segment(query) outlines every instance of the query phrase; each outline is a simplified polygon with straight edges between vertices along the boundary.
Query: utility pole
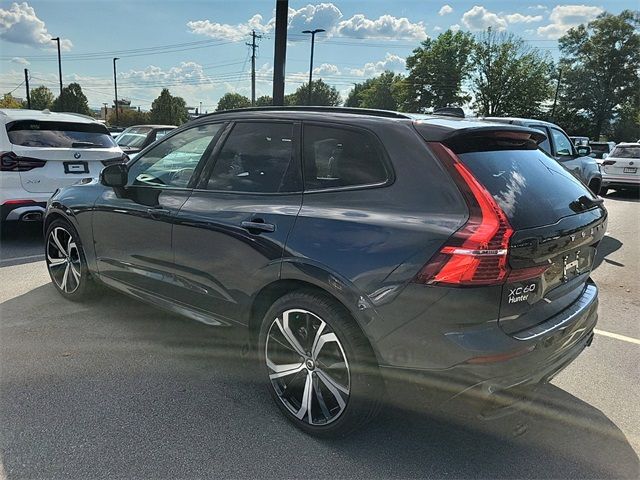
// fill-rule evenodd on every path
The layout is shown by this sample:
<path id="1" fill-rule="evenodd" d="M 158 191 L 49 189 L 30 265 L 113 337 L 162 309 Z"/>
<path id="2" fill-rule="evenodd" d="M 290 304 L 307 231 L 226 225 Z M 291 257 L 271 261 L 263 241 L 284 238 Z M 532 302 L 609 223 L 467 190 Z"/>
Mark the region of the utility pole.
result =
<path id="1" fill-rule="evenodd" d="M 284 105 L 285 73 L 287 38 L 288 14 L 288 0 L 276 0 L 276 16 L 275 35 L 274 58 L 273 87 L 273 92 L 272 97 L 274 106 L 280 106 Z"/>
<path id="2" fill-rule="evenodd" d="M 113 68 L 114 80 L 115 102 L 115 114 L 116 126 L 119 125 L 119 114 L 117 89 L 116 66 L 116 61 L 120 59 L 116 57 L 117 58 L 113 58 Z"/>
<path id="3" fill-rule="evenodd" d="M 58 66 L 59 68 L 59 76 L 60 98 L 60 105 L 62 108 L 62 110 L 64 110 L 62 93 L 63 87 L 62 73 L 61 64 L 61 56 L 60 37 L 56 37 L 51 39 L 52 41 L 56 41 L 57 43 Z"/>
<path id="4" fill-rule="evenodd" d="M 252 43 L 245 43 L 252 48 L 252 53 L 251 60 L 252 64 L 251 71 L 251 105 L 255 107 L 255 69 L 256 51 L 257 47 L 256 40 L 262 38 L 262 36 L 255 33 L 255 30 L 252 30 L 251 34 L 252 38 Z"/>
<path id="5" fill-rule="evenodd" d="M 562 71 L 560 68 L 558 71 L 558 77 L 556 89 L 554 99 L 551 115 L 552 120 L 555 121 L 555 113 L 557 102 L 559 90 L 561 82 Z"/>
<path id="6" fill-rule="evenodd" d="M 318 33 L 325 32 L 325 29 L 317 29 L 313 30 L 306 30 L 301 33 L 307 34 L 311 34 L 311 42 L 310 65 L 309 78 L 308 91 L 308 105 L 311 105 L 312 101 L 312 81 L 313 65 L 314 51 L 315 35 Z"/>
<path id="7" fill-rule="evenodd" d="M 104 119 L 106 123 L 108 119 L 108 103 L 104 102 L 103 105 L 105 110 L 104 111 Z"/>
<path id="8" fill-rule="evenodd" d="M 26 68 L 24 69 L 25 79 L 26 91 L 27 105 L 28 109 L 31 109 L 30 91 L 29 86 L 29 78 L 28 69 Z"/>

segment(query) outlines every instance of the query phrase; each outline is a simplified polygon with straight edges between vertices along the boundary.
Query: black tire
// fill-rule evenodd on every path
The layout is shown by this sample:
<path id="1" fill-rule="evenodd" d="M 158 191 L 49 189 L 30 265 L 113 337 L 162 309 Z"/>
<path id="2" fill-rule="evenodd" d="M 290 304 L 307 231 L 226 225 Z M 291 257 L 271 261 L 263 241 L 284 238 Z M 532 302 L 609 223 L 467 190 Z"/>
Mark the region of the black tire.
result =
<path id="1" fill-rule="evenodd" d="M 606 196 L 609 190 L 609 188 L 607 187 L 601 187 L 599 192 L 599 196 L 603 197 Z"/>
<path id="2" fill-rule="evenodd" d="M 363 426 L 377 414 L 382 398 L 383 386 L 375 356 L 368 341 L 355 321 L 341 305 L 329 296 L 317 291 L 301 290 L 283 296 L 274 303 L 263 318 L 259 336 L 258 353 L 267 386 L 276 404 L 287 418 L 300 429 L 310 434 L 325 437 L 343 437 Z M 282 364 L 288 366 L 292 360 L 299 369 L 302 364 L 304 369 L 296 373 L 273 380 L 269 377 L 277 372 L 268 365 L 277 366 L 271 357 L 267 362 L 267 347 L 272 358 L 274 352 L 272 345 L 291 360 L 283 360 Z M 306 356 L 302 358 L 289 341 L 286 346 L 276 337 L 282 334 L 280 340 L 285 339 L 282 328 L 285 312 L 289 312 L 289 332 L 294 332 L 299 347 L 307 348 Z M 307 413 L 305 408 L 301 418 L 293 413 L 298 406 L 300 415 L 308 380 L 311 414 Z M 306 337 L 296 325 L 306 325 L 308 329 Z M 313 348 L 314 340 L 319 340 L 320 349 Z M 333 334 L 337 339 L 323 342 Z M 335 390 L 337 385 L 349 392 Z M 344 406 L 340 406 L 338 396 L 342 398 Z M 296 398 L 301 398 L 299 404 L 295 404 Z M 344 355 L 344 361 L 340 362 L 340 355 Z M 296 310 L 306 312 L 290 312 Z"/>
<path id="3" fill-rule="evenodd" d="M 55 219 L 47 228 L 45 236 L 45 261 L 53 284 L 60 294 L 70 300 L 79 302 L 89 300 L 95 292 L 95 283 L 87 267 L 87 263 L 80 238 L 75 228 L 67 221 L 63 219 Z M 61 247 L 69 250 L 72 253 L 61 252 L 53 238 L 54 234 L 58 239 Z"/>

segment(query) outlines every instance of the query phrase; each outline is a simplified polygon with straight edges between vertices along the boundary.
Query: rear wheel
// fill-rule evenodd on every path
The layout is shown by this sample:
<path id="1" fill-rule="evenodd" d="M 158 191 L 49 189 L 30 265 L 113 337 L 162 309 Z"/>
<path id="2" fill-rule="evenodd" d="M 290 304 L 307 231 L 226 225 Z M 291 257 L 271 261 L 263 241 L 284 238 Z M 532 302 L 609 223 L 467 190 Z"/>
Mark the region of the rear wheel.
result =
<path id="1" fill-rule="evenodd" d="M 78 234 L 73 226 L 65 220 L 60 219 L 52 222 L 47 229 L 45 243 L 45 259 L 52 282 L 60 294 L 71 300 L 78 301 L 87 299 L 92 292 L 94 285 L 87 268 L 87 263 Z"/>
<path id="2" fill-rule="evenodd" d="M 608 187 L 601 187 L 599 194 L 599 196 L 603 197 L 606 196 L 609 190 Z"/>
<path id="3" fill-rule="evenodd" d="M 376 362 L 368 342 L 355 322 L 342 307 L 329 297 L 315 292 L 295 292 L 278 299 L 264 317 L 259 338 L 259 352 L 270 392 L 279 408 L 296 426 L 309 433 L 324 436 L 343 436 L 357 429 L 373 417 L 379 408 L 381 383 Z"/>

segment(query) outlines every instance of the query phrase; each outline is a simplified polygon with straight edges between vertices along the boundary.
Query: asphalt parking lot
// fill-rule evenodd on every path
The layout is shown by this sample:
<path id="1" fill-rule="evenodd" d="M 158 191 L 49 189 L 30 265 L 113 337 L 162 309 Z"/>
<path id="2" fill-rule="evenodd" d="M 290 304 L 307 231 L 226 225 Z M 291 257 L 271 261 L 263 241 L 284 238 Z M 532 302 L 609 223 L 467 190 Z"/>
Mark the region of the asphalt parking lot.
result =
<path id="1" fill-rule="evenodd" d="M 62 299 L 51 286 L 41 254 L 42 239 L 38 224 L 3 231 L 0 259 L 0 478 L 349 478 L 638 478 L 640 441 L 640 204 L 637 195 L 613 192 L 604 200 L 610 214 L 608 233 L 600 247 L 597 269 L 592 274 L 600 288 L 600 319 L 593 345 L 539 393 L 539 398 L 523 413 L 488 422 L 394 407 L 386 407 L 375 423 L 348 439 L 330 441 L 311 438 L 291 427 L 279 413 L 264 387 L 257 382 L 252 364 L 240 355 L 236 331 L 216 329 L 160 311 L 108 290 L 92 303 L 76 304 Z"/>

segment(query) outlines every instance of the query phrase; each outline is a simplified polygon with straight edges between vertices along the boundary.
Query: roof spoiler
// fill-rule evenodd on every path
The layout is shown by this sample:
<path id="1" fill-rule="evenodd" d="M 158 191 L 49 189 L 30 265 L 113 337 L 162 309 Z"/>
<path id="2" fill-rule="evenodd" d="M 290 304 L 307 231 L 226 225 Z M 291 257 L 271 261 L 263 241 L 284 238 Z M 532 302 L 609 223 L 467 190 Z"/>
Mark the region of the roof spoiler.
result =
<path id="1" fill-rule="evenodd" d="M 465 114 L 462 108 L 458 107 L 444 107 L 440 108 L 434 109 L 433 114 L 436 115 L 449 116 L 459 118 L 465 118 Z"/>

